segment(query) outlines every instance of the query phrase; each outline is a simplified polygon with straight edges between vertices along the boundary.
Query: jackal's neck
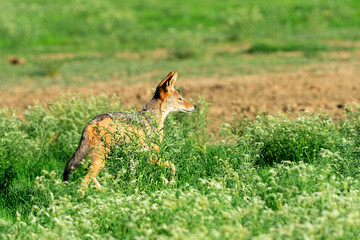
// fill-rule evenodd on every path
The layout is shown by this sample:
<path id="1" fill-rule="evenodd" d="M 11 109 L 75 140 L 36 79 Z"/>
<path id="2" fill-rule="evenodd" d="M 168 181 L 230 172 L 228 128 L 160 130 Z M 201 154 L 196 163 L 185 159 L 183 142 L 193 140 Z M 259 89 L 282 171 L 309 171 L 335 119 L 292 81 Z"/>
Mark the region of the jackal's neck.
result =
<path id="1" fill-rule="evenodd" d="M 155 98 L 154 97 L 151 101 L 144 106 L 143 111 L 149 111 L 152 116 L 158 121 L 158 131 L 160 131 L 163 129 L 164 125 L 164 121 L 166 117 L 167 113 L 162 110 L 162 105 L 163 103 L 164 102 L 159 99 Z"/>

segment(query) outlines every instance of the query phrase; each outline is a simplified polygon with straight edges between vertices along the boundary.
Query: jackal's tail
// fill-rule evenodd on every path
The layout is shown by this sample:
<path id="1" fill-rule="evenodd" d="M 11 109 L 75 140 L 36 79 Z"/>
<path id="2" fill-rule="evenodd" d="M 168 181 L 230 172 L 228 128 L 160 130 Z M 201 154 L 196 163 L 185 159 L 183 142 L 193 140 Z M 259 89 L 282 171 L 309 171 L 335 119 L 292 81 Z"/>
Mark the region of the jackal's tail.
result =
<path id="1" fill-rule="evenodd" d="M 76 150 L 71 158 L 68 162 L 63 173 L 63 181 L 68 181 L 70 173 L 71 173 L 73 169 L 77 168 L 79 164 L 87 155 L 89 151 L 90 147 L 89 135 L 88 134 L 86 131 L 86 126 L 84 130 L 82 133 L 82 136 L 79 144 Z"/>

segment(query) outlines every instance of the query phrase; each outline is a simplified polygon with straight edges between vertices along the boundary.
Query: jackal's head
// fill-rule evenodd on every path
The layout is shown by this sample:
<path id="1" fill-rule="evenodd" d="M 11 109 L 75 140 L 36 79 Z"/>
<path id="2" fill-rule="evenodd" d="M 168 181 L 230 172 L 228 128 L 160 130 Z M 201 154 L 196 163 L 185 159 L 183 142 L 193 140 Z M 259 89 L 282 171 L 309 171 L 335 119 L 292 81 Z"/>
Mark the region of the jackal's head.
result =
<path id="1" fill-rule="evenodd" d="M 161 100 L 161 110 L 165 117 L 168 113 L 173 112 L 179 112 L 190 113 L 196 109 L 196 106 L 185 100 L 183 98 L 178 91 L 174 88 L 174 84 L 177 78 L 178 73 L 176 72 L 170 72 L 158 85 L 155 92 L 154 98 Z"/>

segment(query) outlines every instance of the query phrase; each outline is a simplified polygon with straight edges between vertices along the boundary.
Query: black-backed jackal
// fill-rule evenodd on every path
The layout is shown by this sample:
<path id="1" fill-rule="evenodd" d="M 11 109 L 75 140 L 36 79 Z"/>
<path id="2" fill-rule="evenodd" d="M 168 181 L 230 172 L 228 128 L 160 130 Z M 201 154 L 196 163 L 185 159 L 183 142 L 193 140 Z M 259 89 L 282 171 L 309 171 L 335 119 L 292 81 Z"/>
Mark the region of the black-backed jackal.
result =
<path id="1" fill-rule="evenodd" d="M 196 109 L 196 106 L 183 99 L 179 92 L 175 90 L 174 86 L 178 73 L 170 72 L 158 85 L 154 95 L 150 102 L 145 105 L 142 111 L 139 111 L 133 114 L 128 113 L 116 112 L 106 113 L 98 115 L 86 125 L 83 131 L 79 145 L 71 158 L 66 165 L 63 175 L 63 180 L 68 181 L 70 172 L 79 166 L 80 162 L 87 157 L 91 158 L 91 166 L 82 183 L 81 189 L 87 186 L 90 181 L 94 182 L 97 188 L 102 188 L 96 177 L 104 166 L 106 158 L 110 151 L 111 147 L 119 143 L 119 141 L 128 141 L 130 135 L 135 135 L 138 140 L 144 144 L 142 145 L 145 151 L 148 145 L 144 143 L 148 140 L 147 136 L 154 134 L 158 134 L 161 142 L 163 133 L 164 121 L 167 115 L 171 112 L 181 112 L 190 113 Z M 175 165 L 169 161 L 160 161 L 157 159 L 149 159 L 150 163 L 172 169 L 172 180 L 175 174 Z M 152 142 L 152 148 L 158 151 L 160 146 Z"/>

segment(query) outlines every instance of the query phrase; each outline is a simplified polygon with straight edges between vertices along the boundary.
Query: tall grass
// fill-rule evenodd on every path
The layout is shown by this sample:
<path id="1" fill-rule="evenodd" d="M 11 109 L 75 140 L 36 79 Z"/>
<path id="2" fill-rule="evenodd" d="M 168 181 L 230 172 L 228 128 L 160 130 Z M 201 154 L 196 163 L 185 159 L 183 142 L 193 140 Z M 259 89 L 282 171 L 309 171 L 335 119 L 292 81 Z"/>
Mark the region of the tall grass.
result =
<path id="1" fill-rule="evenodd" d="M 292 118 L 286 114 L 281 114 L 270 116 L 271 117 L 258 115 L 254 121 L 249 121 L 245 119 L 236 122 L 232 129 L 234 133 L 240 137 L 240 144 L 244 141 L 248 144 L 254 147 L 254 151 L 256 151 L 258 156 L 257 163 L 261 165 L 271 165 L 275 163 L 281 163 L 283 160 L 296 162 L 300 161 L 311 162 L 315 159 L 322 149 L 336 149 L 342 143 L 337 141 L 341 139 L 334 123 L 329 117 L 323 114 L 311 115 L 310 116 L 305 113 L 300 113 L 297 118 Z"/>
<path id="2" fill-rule="evenodd" d="M 103 186 L 103 191 L 98 191 L 91 183 L 83 198 L 78 198 L 78 188 L 85 173 L 81 168 L 74 173 L 68 186 L 61 181 L 62 170 L 78 143 L 81 131 L 87 121 L 100 112 L 119 111 L 121 107 L 118 100 L 103 96 L 87 98 L 64 96 L 61 101 L 48 106 L 35 106 L 27 110 L 25 120 L 8 110 L 1 110 L 1 162 L 0 181 L 1 187 L 0 198 L 0 235 L 3 239 L 94 238 L 110 239 L 115 238 L 229 239 L 266 238 L 276 239 L 321 238 L 358 239 L 360 226 L 358 210 L 360 206 L 358 153 L 359 115 L 358 106 L 348 107 L 347 114 L 336 123 L 320 112 L 314 115 L 300 114 L 296 119 L 284 114 L 267 116 L 260 115 L 253 119 L 235 121 L 224 134 L 226 139 L 215 143 L 208 142 L 206 127 L 207 104 L 203 99 L 199 99 L 200 110 L 189 115 L 173 114 L 166 120 L 165 135 L 159 154 L 160 159 L 174 162 L 177 168 L 175 183 L 169 184 L 170 170 L 149 164 L 147 152 L 137 151 L 135 145 L 121 145 L 113 149 L 98 180 Z M 135 171 L 129 164 L 130 160 L 135 160 Z"/>

